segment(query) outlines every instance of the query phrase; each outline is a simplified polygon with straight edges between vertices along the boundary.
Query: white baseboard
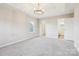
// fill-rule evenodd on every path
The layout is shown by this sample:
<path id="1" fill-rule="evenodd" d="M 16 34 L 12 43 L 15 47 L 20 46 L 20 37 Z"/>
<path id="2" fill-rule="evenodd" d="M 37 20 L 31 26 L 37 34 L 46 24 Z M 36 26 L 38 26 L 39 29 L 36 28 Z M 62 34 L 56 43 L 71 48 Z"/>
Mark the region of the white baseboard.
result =
<path id="1" fill-rule="evenodd" d="M 39 36 L 40 35 L 35 34 L 33 35 L 32 35 L 28 37 L 22 38 L 18 40 L 11 41 L 7 42 L 4 42 L 4 43 L 0 45 L 0 48 L 3 47 L 13 44 L 26 40 L 32 39 Z"/>

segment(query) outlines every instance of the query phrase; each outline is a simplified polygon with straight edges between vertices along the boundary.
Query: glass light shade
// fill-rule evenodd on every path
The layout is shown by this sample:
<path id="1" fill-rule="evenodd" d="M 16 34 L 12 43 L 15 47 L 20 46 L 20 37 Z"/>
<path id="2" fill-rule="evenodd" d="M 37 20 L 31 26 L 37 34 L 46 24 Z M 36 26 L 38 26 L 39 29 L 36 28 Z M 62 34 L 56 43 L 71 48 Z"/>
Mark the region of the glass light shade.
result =
<path id="1" fill-rule="evenodd" d="M 38 14 L 43 14 L 45 12 L 41 9 L 38 9 L 33 11 L 35 12 L 33 13 Z"/>
<path id="2" fill-rule="evenodd" d="M 34 13 L 40 15 L 44 13 L 44 11 L 40 5 L 39 2 L 34 9 Z"/>

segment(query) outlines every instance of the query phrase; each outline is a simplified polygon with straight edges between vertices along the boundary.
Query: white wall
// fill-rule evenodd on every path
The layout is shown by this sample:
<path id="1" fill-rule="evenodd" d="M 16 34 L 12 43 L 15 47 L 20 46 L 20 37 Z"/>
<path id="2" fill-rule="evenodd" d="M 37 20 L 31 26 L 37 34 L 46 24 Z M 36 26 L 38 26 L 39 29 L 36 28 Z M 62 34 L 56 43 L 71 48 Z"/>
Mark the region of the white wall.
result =
<path id="1" fill-rule="evenodd" d="M 21 11 L 17 9 L 13 8 L 12 7 L 5 4 L 0 4 L 0 47 L 6 45 L 20 41 L 30 38 L 37 35 L 38 31 L 37 26 L 37 20 L 29 17 L 24 13 Z M 29 33 L 29 25 L 28 25 L 30 21 L 33 21 L 35 23 L 36 27 L 36 32 L 34 33 Z"/>
<path id="2" fill-rule="evenodd" d="M 65 18 L 64 22 L 65 20 L 65 26 L 64 35 L 64 39 L 67 40 L 74 40 L 73 35 L 74 37 L 73 32 L 73 23 L 74 17 L 72 18 Z"/>
<path id="3" fill-rule="evenodd" d="M 45 26 L 46 37 L 53 38 L 58 38 L 58 32 L 56 28 L 57 26 L 56 27 L 51 23 L 47 23 Z"/>
<path id="4" fill-rule="evenodd" d="M 75 15 L 74 20 L 74 36 L 75 46 L 79 52 L 79 4 L 76 4 L 76 6 L 74 12 L 75 13 L 74 17 Z"/>

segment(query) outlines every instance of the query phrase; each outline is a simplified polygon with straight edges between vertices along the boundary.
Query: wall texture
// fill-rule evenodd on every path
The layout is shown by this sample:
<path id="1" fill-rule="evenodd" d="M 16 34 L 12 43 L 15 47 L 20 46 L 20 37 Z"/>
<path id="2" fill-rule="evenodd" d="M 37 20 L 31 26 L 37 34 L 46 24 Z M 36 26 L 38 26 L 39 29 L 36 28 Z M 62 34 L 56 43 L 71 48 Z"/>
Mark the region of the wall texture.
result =
<path id="1" fill-rule="evenodd" d="M 37 35 L 38 31 L 37 26 L 37 20 L 33 18 L 28 17 L 26 14 L 19 10 L 5 4 L 0 4 L 0 47 L 3 46 L 13 43 L 27 39 L 28 39 Z M 36 32 L 32 33 L 29 32 L 29 22 L 31 21 L 35 23 L 35 26 Z"/>

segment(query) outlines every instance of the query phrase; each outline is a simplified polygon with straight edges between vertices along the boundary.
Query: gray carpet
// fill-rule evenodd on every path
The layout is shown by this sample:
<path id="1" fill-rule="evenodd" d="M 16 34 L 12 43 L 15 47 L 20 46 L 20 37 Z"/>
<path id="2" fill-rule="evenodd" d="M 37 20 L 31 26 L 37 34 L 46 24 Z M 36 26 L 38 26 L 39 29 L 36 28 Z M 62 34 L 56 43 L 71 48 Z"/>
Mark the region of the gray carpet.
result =
<path id="1" fill-rule="evenodd" d="M 65 41 L 67 40 L 64 41 L 56 39 L 47 38 L 43 37 L 40 37 L 36 38 L 27 40 L 14 44 L 0 48 L 0 56 L 78 56 L 79 54 L 75 47 L 74 46 L 74 42 L 72 41 Z"/>

